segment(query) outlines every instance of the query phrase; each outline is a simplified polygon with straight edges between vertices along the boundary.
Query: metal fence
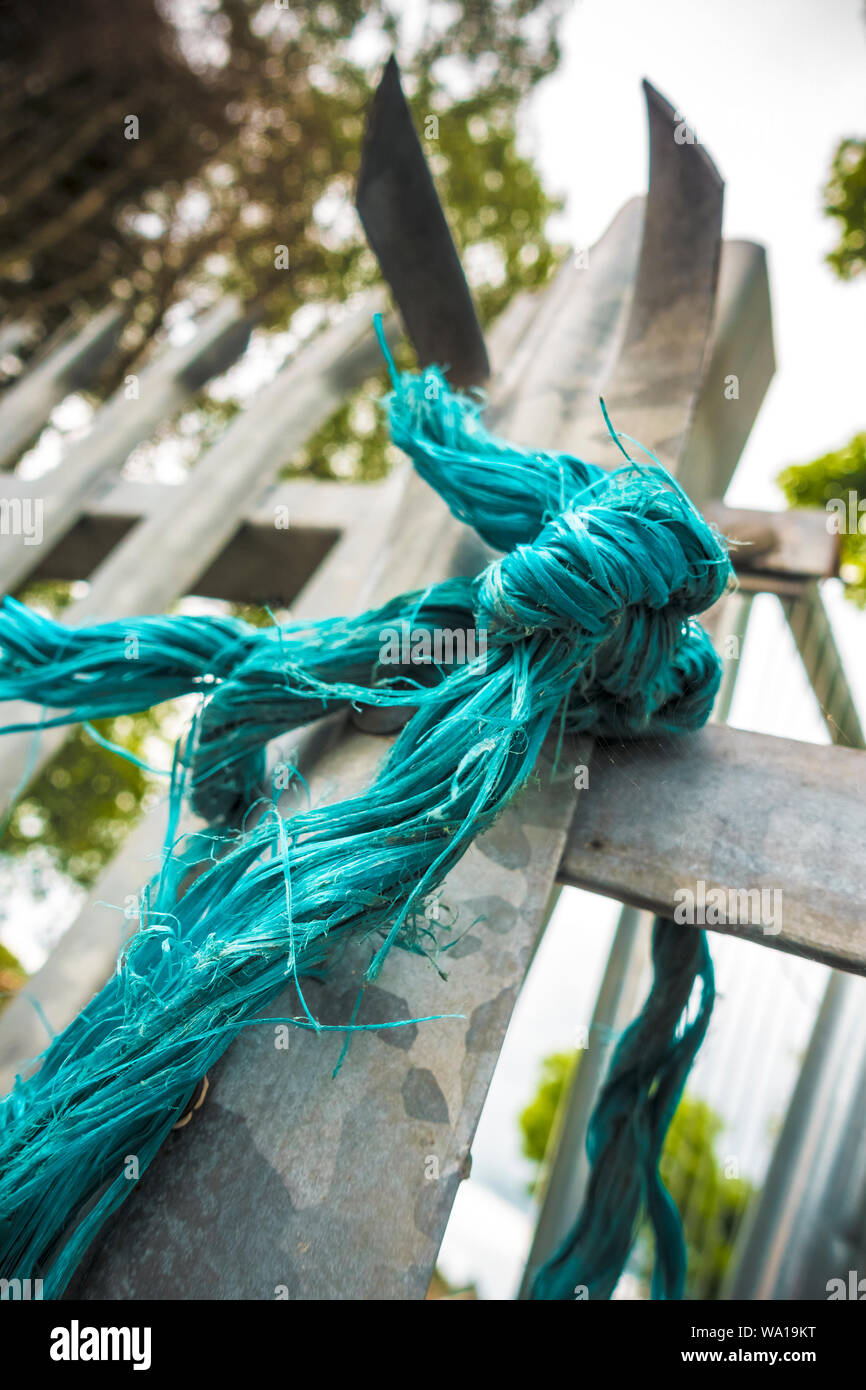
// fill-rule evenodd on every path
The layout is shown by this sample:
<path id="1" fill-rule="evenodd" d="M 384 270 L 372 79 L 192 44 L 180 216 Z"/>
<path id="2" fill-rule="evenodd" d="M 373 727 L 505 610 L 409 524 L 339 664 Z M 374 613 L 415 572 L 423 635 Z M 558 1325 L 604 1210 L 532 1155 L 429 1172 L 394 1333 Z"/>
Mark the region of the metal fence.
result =
<path id="1" fill-rule="evenodd" d="M 641 998 L 647 914 L 672 915 L 678 889 L 698 881 L 726 889 L 784 886 L 784 921 L 769 935 L 760 921 L 723 920 L 722 981 L 721 1024 L 691 1082 L 695 1096 L 714 1103 L 720 1076 L 745 1093 L 751 1085 L 748 991 L 736 999 L 746 960 L 767 947 L 860 975 L 866 972 L 861 731 L 818 586 L 834 563 L 823 515 L 730 512 L 722 500 L 774 367 L 764 251 L 721 239 L 721 184 L 700 148 L 673 142 L 673 110 L 648 88 L 652 170 L 647 198 L 631 201 L 581 263 L 565 263 L 545 291 L 515 299 L 492 331 L 491 413 L 500 434 L 613 462 L 595 400 L 602 387 L 618 427 L 652 448 L 726 534 L 758 542 L 736 553 L 742 593 L 717 605 L 708 624 L 729 667 L 717 723 L 679 746 L 569 746 L 565 757 L 590 768 L 590 789 L 579 791 L 544 758 L 544 790 L 530 789 L 452 873 L 443 894 L 452 913 L 481 923 L 455 958 L 447 987 L 423 962 L 402 953 L 365 1000 L 366 1020 L 447 1012 L 465 1016 L 401 1034 L 359 1037 L 336 1084 L 330 1079 L 340 1042 L 301 1035 L 284 1058 L 260 1030 L 248 1030 L 216 1068 L 207 1105 L 190 1129 L 170 1140 L 106 1234 L 77 1285 L 81 1297 L 271 1297 L 278 1284 L 303 1297 L 424 1297 L 521 985 L 559 888 L 567 883 L 627 904 L 594 1004 L 590 1045 L 564 1100 L 528 1266 L 536 1265 L 574 1217 L 586 1177 L 581 1141 L 611 1042 Z M 63 615 L 71 626 L 167 609 L 186 596 L 289 607 L 294 616 L 347 612 L 450 573 L 474 573 L 486 557 L 480 543 L 404 469 L 374 487 L 279 480 L 282 467 L 377 364 L 370 296 L 344 308 L 288 361 L 176 485 L 133 483 L 121 475 L 128 455 L 244 351 L 252 325 L 239 304 L 225 303 L 201 319 L 191 340 L 165 350 L 96 413 L 88 433 L 42 476 L 2 473 L 1 587 L 12 593 L 40 578 L 87 583 Z M 45 1024 L 62 1029 L 110 973 L 119 947 L 116 906 L 135 893 L 163 836 L 159 806 L 139 822 L 40 970 L 0 1017 L 0 1067 L 6 1080 L 45 1044 Z M 738 730 L 725 723 L 752 593 L 777 593 L 834 743 L 816 746 Z M 790 1222 L 804 1133 L 840 1062 L 825 1036 L 845 1023 L 847 1044 L 866 1057 L 866 1038 L 850 1030 L 852 979 L 835 993 L 808 1058 L 764 1193 L 746 1202 L 761 1239 L 745 1249 L 738 1288 L 764 1289 L 768 1249 L 791 1248 Z M 29 370 L 0 400 L 0 436 L 14 465 L 70 391 L 83 387 L 114 341 L 121 318 L 111 309 Z M 382 738 L 337 717 L 294 743 L 317 796 L 352 787 L 371 773 L 383 751 Z M 6 807 L 62 747 L 63 731 L 0 742 L 0 782 Z M 814 1270 L 834 1265 L 826 1222 L 834 1167 L 810 1208 L 808 1256 Z M 326 991 L 310 995 L 325 1020 L 356 994 L 360 962 L 349 954 Z M 720 1209 L 693 1213 L 685 1197 L 686 1224 L 697 1246 L 716 1237 Z M 766 1134 L 735 1141 L 757 1159 L 743 1168 L 757 1190 L 771 1147 Z M 837 1153 L 855 1132 L 852 1110 L 839 1102 L 832 1116 Z M 804 1254 L 774 1265 L 773 1290 L 802 1275 Z M 800 976 L 797 961 L 767 974 L 769 992 Z M 195 1235 L 206 1218 L 210 1237 L 204 1262 Z M 784 1107 L 788 1079 L 772 1101 Z M 718 1270 L 704 1286 L 721 1292 Z"/>

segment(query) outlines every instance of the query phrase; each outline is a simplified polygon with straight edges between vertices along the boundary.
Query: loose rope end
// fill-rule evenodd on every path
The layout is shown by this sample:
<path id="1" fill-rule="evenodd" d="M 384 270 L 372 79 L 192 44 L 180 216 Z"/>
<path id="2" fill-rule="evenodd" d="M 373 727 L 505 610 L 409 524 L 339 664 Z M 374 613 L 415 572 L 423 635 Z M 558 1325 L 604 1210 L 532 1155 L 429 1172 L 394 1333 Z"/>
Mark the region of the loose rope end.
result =
<path id="1" fill-rule="evenodd" d="M 599 395 L 599 403 L 605 423 L 611 438 L 614 443 L 630 464 L 634 462 L 620 441 L 620 436 L 612 424 L 604 398 Z"/>
<path id="2" fill-rule="evenodd" d="M 384 330 L 382 315 L 377 312 L 373 317 L 374 328 L 383 356 L 385 360 L 393 387 L 397 389 L 399 385 L 399 375 L 397 371 L 395 362 L 387 341 Z"/>

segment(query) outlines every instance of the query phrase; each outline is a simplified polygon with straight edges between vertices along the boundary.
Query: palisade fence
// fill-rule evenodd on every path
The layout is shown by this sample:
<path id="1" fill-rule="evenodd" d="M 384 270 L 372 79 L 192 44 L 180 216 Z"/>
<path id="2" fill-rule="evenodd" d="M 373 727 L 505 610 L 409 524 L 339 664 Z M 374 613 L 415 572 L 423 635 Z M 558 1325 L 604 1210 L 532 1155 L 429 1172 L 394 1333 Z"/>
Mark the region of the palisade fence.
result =
<path id="1" fill-rule="evenodd" d="M 596 401 L 602 387 L 616 426 L 651 447 L 725 534 L 749 543 L 735 552 L 741 587 L 707 616 L 727 669 L 714 722 L 703 733 L 668 744 L 599 745 L 585 739 L 569 751 L 567 770 L 527 790 L 448 878 L 442 902 L 472 929 L 454 956 L 446 985 L 424 960 L 399 951 L 366 997 L 360 1022 L 444 1012 L 464 1017 L 354 1039 L 338 1081 L 331 1078 L 341 1039 L 300 1032 L 283 1054 L 262 1029 L 247 1029 L 213 1071 L 206 1104 L 168 1143 L 92 1252 L 73 1292 L 84 1298 L 248 1296 L 424 1298 L 520 987 L 563 883 L 625 904 L 603 973 L 580 1066 L 560 1108 L 528 1270 L 549 1255 L 575 1216 L 587 1177 L 581 1145 L 614 1038 L 634 1015 L 644 990 L 652 914 L 672 916 L 682 888 L 782 891 L 781 922 L 729 918 L 713 929 L 726 936 L 720 1010 L 738 1018 L 724 1052 L 710 1039 L 692 1084 L 711 1098 L 736 1070 L 742 1109 L 753 1102 L 767 1039 L 737 1004 L 737 980 L 761 946 L 831 967 L 812 1039 L 781 1090 L 793 1091 L 763 1186 L 751 1205 L 726 1277 L 739 1297 L 824 1297 L 826 1279 L 866 1265 L 863 1099 L 866 1086 L 866 937 L 862 733 L 820 592 L 836 561 L 824 514 L 732 511 L 721 501 L 774 369 L 768 281 L 762 247 L 720 240 L 721 203 L 694 208 L 684 182 L 664 180 L 661 150 L 671 131 L 650 101 L 652 170 L 648 196 L 628 202 L 587 257 L 565 263 L 545 290 L 516 297 L 491 330 L 491 417 L 498 434 L 614 464 Z M 488 552 L 407 467 L 372 485 L 280 479 L 280 470 L 380 362 L 370 319 L 384 301 L 374 292 L 340 308 L 230 423 L 178 486 L 124 479 L 128 455 L 245 352 L 253 321 L 231 300 L 201 316 L 189 341 L 159 351 L 131 394 L 122 387 L 52 471 L 29 480 L 14 468 L 61 401 L 88 383 L 111 352 L 124 318 L 116 306 L 57 344 L 0 397 L 0 586 L 18 594 L 36 579 L 87 581 L 62 618 L 71 626 L 166 610 L 187 595 L 289 609 L 293 618 L 348 613 L 451 573 L 477 573 Z M 164 805 L 143 816 L 44 965 L 0 1014 L 0 1069 L 6 1086 L 112 973 L 119 944 L 117 909 L 151 872 L 165 829 Z M 777 594 L 833 742 L 815 745 L 739 731 L 726 725 L 752 598 Z M 371 775 L 388 736 L 346 714 L 282 741 L 272 756 L 296 759 L 317 797 L 345 793 Z M 5 809 L 59 750 L 65 730 L 0 740 L 0 783 Z M 365 962 L 349 952 L 326 989 L 312 984 L 307 997 L 323 1022 L 346 1021 Z M 706 1243 L 718 1239 L 715 1210 L 702 1213 Z M 575 791 L 571 767 L 588 767 L 588 787 Z M 34 715 L 31 708 L 3 708 L 3 723 Z M 775 998 L 765 999 L 761 1016 L 771 1028 Z M 288 992 L 272 1013 L 294 1012 Z M 722 1294 L 717 1271 L 702 1290 Z M 703 157 L 685 146 L 677 160 Z"/>

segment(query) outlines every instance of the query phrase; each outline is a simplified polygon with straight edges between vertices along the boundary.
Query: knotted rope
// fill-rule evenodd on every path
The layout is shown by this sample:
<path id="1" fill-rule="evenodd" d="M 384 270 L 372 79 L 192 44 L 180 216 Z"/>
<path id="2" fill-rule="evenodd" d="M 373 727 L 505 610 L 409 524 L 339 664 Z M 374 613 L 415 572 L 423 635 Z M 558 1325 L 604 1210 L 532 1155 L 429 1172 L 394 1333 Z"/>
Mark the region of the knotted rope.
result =
<path id="1" fill-rule="evenodd" d="M 661 465 L 631 462 L 611 474 L 570 456 L 518 450 L 484 430 L 479 401 L 451 391 L 437 368 L 399 375 L 388 357 L 394 389 L 387 402 L 392 436 L 455 514 L 504 554 L 475 579 L 451 579 L 354 618 L 258 629 L 229 618 L 151 617 L 71 631 L 7 599 L 0 611 L 0 699 L 31 698 L 62 712 L 44 723 L 66 723 L 131 712 L 192 690 L 204 696 L 202 708 L 174 761 L 170 844 L 160 874 L 141 894 L 141 927 L 124 949 L 115 974 L 0 1106 L 0 1268 L 6 1277 L 42 1277 L 48 1297 L 60 1293 L 99 1227 L 130 1191 L 123 1160 L 134 1153 L 142 1173 L 188 1104 L 199 1080 L 247 1024 L 274 1021 L 260 1012 L 292 981 L 301 1000 L 295 1026 L 323 1031 L 304 1000 L 302 978 L 321 969 L 347 934 L 372 939 L 371 980 L 394 943 L 428 955 L 448 947 L 423 915 L 423 902 L 523 785 L 551 728 L 628 738 L 697 729 L 709 716 L 721 672 L 710 642 L 695 618 L 721 596 L 731 574 L 725 546 Z M 699 934 L 672 928 L 658 937 L 656 987 L 639 1022 L 641 1065 L 623 1094 L 636 1108 L 631 1131 L 609 1095 L 595 1124 L 597 1167 L 612 1157 L 645 1175 L 637 1180 L 660 1239 L 670 1244 L 670 1213 L 650 1178 L 697 1030 L 681 1026 L 691 987 L 702 977 L 701 1016 L 707 1015 L 712 992 Z M 248 831 L 229 827 L 260 789 L 267 740 L 344 706 L 411 706 L 414 711 L 367 789 L 351 799 L 282 816 L 274 802 Z M 404 622 L 431 633 L 444 626 L 486 633 L 485 653 L 417 684 L 378 664 L 382 629 Z M 602 1259 L 596 1230 L 577 1229 L 568 1279 L 583 1259 L 599 1260 L 598 1288 L 606 1290 L 629 1250 L 635 1213 L 633 1178 L 627 1210 L 602 1209 L 628 1231 Z M 171 846 L 180 798 L 189 793 L 219 824 Z M 613 1062 L 630 1075 L 635 1059 L 626 1034 Z M 660 981 L 670 975 L 681 948 L 683 967 L 659 1008 Z M 213 861 L 183 893 L 178 890 L 189 865 Z M 552 1273 L 542 1296 L 565 1297 Z M 662 1291 L 676 1297 L 676 1280 L 664 1275 Z"/>

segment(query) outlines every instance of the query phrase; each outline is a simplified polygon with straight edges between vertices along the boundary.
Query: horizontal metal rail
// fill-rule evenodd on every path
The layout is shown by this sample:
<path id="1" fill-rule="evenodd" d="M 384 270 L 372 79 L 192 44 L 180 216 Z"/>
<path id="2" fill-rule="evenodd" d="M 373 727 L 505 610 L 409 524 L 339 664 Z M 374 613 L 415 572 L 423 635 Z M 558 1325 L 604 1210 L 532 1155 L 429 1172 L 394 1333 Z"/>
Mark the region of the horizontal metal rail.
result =
<path id="1" fill-rule="evenodd" d="M 374 495 L 380 484 L 362 485 L 301 479 L 282 483 L 251 499 L 239 522 L 239 529 L 196 583 L 199 594 L 247 602 L 272 592 L 262 581 L 262 547 L 274 552 L 281 537 L 274 533 L 274 518 L 279 512 L 290 517 L 294 540 L 303 543 L 304 535 L 348 523 L 360 492 Z M 796 597 L 808 583 L 833 574 L 837 556 L 837 538 L 827 532 L 825 512 L 817 509 L 770 511 L 727 507 L 719 501 L 706 501 L 700 510 L 732 543 L 732 559 L 744 589 Z M 28 550 L 30 579 L 85 580 L 136 524 L 165 512 L 179 493 L 175 486 L 119 481 L 108 491 L 81 505 L 80 512 L 53 546 Z M 9 478 L 2 492 L 23 502 L 47 498 L 44 482 Z M 271 571 L 271 585 L 282 583 L 284 563 L 293 564 L 284 544 L 270 559 L 279 559 L 280 567 Z"/>
<path id="2" fill-rule="evenodd" d="M 861 848 L 866 840 L 866 753 L 846 748 L 804 743 L 712 725 L 700 733 L 659 743 L 597 744 L 588 768 L 589 790 L 582 798 L 580 814 L 573 822 L 560 868 L 561 880 L 668 917 L 694 907 L 701 926 L 866 975 L 866 865 Z M 716 890 L 723 892 L 726 906 L 721 907 Z M 742 890 L 759 890 L 747 898 Z"/>
<path id="3" fill-rule="evenodd" d="M 232 363 L 246 345 L 251 325 L 238 301 L 228 297 L 206 315 L 190 342 L 160 352 L 139 376 L 128 380 L 98 412 L 86 437 L 69 449 L 57 469 L 34 483 L 24 484 L 18 479 L 3 479 L 0 488 L 4 497 L 31 497 L 40 507 L 39 546 L 33 545 L 32 535 L 5 535 L 0 555 L 0 592 L 12 592 L 27 578 L 73 526 L 106 475 L 119 471 L 130 452 L 160 425 L 172 417 L 206 380 Z"/>

